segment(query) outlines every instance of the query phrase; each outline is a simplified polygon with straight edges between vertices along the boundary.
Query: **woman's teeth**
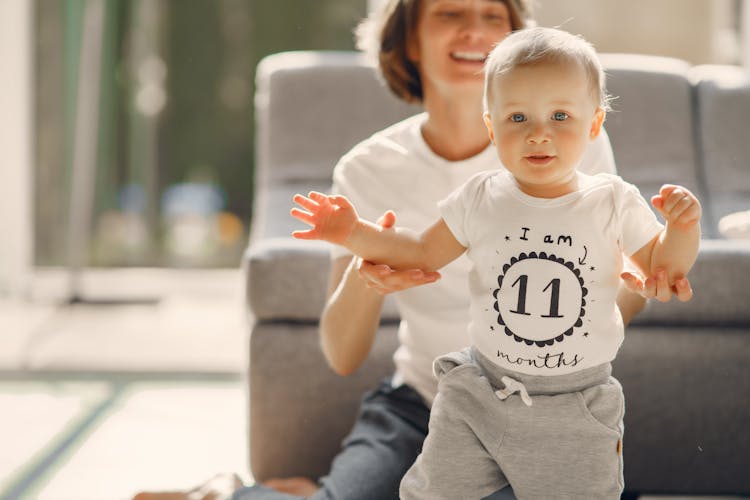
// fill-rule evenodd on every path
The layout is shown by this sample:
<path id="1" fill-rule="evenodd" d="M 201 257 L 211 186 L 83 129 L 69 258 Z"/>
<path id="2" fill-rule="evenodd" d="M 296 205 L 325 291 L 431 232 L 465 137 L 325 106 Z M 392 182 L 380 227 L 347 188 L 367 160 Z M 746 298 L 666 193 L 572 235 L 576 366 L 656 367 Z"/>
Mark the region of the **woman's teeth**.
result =
<path id="1" fill-rule="evenodd" d="M 452 52 L 451 54 L 453 58 L 461 60 L 465 60 L 475 62 L 483 62 L 486 58 L 487 53 L 481 52 Z"/>

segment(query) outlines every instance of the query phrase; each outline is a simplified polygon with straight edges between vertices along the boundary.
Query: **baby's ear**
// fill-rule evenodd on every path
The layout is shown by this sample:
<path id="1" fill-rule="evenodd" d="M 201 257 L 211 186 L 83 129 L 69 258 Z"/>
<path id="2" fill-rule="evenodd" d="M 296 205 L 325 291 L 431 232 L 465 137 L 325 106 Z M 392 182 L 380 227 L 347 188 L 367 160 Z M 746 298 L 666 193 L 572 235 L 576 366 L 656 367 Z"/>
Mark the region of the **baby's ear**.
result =
<path id="1" fill-rule="evenodd" d="M 594 140 L 599 134 L 605 118 L 606 113 L 602 107 L 598 107 L 595 112 L 594 118 L 593 118 L 590 130 L 590 140 Z"/>
<path id="2" fill-rule="evenodd" d="M 485 124 L 487 128 L 490 141 L 494 144 L 495 142 L 494 133 L 492 125 L 492 121 L 489 112 L 485 112 L 483 115 L 483 119 Z"/>

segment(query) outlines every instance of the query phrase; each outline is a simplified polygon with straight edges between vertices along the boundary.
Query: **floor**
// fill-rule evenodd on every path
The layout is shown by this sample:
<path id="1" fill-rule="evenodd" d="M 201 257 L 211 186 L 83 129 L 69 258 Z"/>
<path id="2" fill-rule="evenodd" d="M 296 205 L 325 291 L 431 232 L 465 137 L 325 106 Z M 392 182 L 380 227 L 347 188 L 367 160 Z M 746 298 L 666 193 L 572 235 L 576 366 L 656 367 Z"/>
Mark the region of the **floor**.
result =
<path id="1" fill-rule="evenodd" d="M 35 277 L 25 300 L 0 300 L 0 423 L 0 499 L 92 500 L 127 499 L 141 489 L 187 488 L 219 472 L 237 472 L 247 481 L 246 401 L 243 380 L 246 363 L 246 319 L 242 306 L 242 278 L 240 270 L 129 270 L 87 272 L 75 294 L 71 294 L 69 276 L 61 270 L 40 271 Z M 73 295 L 82 300 L 70 306 L 67 299 Z"/>
<path id="2" fill-rule="evenodd" d="M 220 472 L 237 472 L 247 483 L 252 481 L 247 468 L 246 403 L 243 380 L 247 356 L 247 318 L 244 313 L 242 276 L 240 270 L 156 270 L 134 269 L 88 272 L 73 286 L 67 273 L 60 270 L 38 270 L 25 300 L 0 300 L 0 499 L 79 500 L 125 500 L 141 489 L 188 488 Z M 648 497 L 648 500 L 687 500 L 679 497 Z M 80 300 L 70 306 L 70 296 Z"/>

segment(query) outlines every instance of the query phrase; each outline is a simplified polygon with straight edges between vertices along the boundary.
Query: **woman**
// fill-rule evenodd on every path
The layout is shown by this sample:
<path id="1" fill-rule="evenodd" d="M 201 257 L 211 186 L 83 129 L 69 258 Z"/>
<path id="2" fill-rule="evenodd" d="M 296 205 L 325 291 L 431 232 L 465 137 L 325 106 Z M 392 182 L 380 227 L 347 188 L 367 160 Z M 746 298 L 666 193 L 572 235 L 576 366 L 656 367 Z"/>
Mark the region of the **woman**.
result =
<path id="1" fill-rule="evenodd" d="M 498 167 L 482 120 L 483 60 L 493 46 L 510 32 L 531 23 L 531 13 L 526 0 L 385 0 L 358 29 L 359 47 L 376 56 L 384 79 L 398 96 L 410 102 L 421 102 L 425 112 L 394 125 L 356 146 L 338 162 L 334 174 L 334 190 L 351 198 L 363 218 L 378 219 L 385 229 L 396 223 L 393 208 L 404 226 L 418 228 L 437 217 L 437 202 L 477 172 Z M 402 320 L 399 330 L 400 346 L 395 355 L 396 373 L 379 387 L 365 395 L 356 424 L 333 463 L 329 475 L 315 482 L 307 478 L 282 478 L 237 491 L 233 498 L 251 499 L 296 498 L 374 500 L 397 499 L 399 482 L 418 454 L 427 431 L 431 401 L 437 390 L 431 363 L 436 356 L 468 346 L 468 294 L 466 280 L 468 265 L 464 257 L 444 269 L 442 274 L 410 270 L 395 271 L 383 265 L 358 261 L 338 248 L 333 250 L 328 295 L 320 326 L 323 349 L 331 368 L 343 376 L 355 372 L 368 356 L 378 325 L 384 295 L 395 291 Z M 665 301 L 672 297 L 664 273 L 644 281 L 641 277 L 626 273 L 618 302 L 626 322 L 641 309 L 649 296 Z M 592 172 L 614 172 L 614 159 L 605 133 L 587 150 L 585 163 L 593 165 Z M 674 291 L 680 300 L 689 300 L 692 295 L 688 281 L 682 280 Z M 185 496 L 142 496 L 138 499 L 189 498 Z M 498 492 L 497 498 L 507 498 L 507 492 Z M 415 184 L 414 178 L 431 180 Z"/>

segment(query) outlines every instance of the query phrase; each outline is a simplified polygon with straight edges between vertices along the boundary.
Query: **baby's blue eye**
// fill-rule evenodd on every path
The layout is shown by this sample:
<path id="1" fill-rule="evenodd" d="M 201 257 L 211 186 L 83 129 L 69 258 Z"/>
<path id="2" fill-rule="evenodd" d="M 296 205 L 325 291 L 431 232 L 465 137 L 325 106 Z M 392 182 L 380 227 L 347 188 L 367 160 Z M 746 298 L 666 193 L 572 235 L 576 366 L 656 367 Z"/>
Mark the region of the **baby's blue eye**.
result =
<path id="1" fill-rule="evenodd" d="M 513 122 L 522 122 L 526 120 L 525 116 L 523 114 L 519 113 L 515 113 L 510 116 L 510 120 Z"/>
<path id="2" fill-rule="evenodd" d="M 563 121 L 567 119 L 568 118 L 568 114 L 564 112 L 558 111 L 553 114 L 553 120 L 558 121 Z"/>

